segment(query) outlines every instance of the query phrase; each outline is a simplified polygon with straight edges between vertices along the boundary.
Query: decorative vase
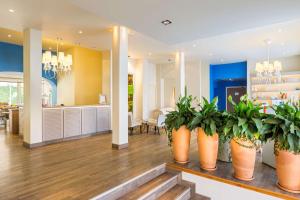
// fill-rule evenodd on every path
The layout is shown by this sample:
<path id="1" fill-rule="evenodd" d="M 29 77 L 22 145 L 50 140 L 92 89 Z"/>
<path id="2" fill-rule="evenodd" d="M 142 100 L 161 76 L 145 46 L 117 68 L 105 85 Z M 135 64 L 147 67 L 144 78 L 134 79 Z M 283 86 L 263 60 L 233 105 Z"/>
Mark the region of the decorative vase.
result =
<path id="1" fill-rule="evenodd" d="M 231 150 L 230 146 L 230 142 L 228 141 L 225 142 L 219 141 L 218 154 L 218 160 L 226 162 L 232 162 Z"/>
<path id="2" fill-rule="evenodd" d="M 275 148 L 276 165 L 276 169 L 278 180 L 278 187 L 286 191 L 294 193 L 300 193 L 300 154 L 295 154 L 291 152 L 283 150 L 276 150 Z"/>
<path id="3" fill-rule="evenodd" d="M 184 125 L 177 130 L 174 129 L 172 132 L 173 148 L 173 152 L 175 161 L 182 164 L 187 163 L 189 160 L 189 155 L 190 143 L 191 133 L 189 129 Z"/>
<path id="4" fill-rule="evenodd" d="M 231 146 L 232 160 L 234 171 L 234 177 L 238 179 L 246 181 L 250 181 L 254 179 L 253 174 L 255 165 L 256 155 L 256 149 L 254 143 L 246 139 L 233 138 L 231 141 Z"/>
<path id="5" fill-rule="evenodd" d="M 198 153 L 199 155 L 200 167 L 205 170 L 211 171 L 216 170 L 216 164 L 218 152 L 218 134 L 216 133 L 211 136 L 206 135 L 205 131 L 201 128 L 198 128 L 198 134 L 197 138 L 198 144 Z"/>

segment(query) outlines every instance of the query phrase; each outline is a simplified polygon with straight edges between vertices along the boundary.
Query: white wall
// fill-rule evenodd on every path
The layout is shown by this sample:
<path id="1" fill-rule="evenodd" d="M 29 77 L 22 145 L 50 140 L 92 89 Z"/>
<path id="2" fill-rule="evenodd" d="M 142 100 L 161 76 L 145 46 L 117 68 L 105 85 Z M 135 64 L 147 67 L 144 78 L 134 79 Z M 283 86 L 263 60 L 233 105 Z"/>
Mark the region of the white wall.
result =
<path id="1" fill-rule="evenodd" d="M 210 64 L 206 61 L 201 61 L 200 64 L 200 78 L 201 76 L 200 85 L 200 93 L 201 97 L 205 97 L 205 98 L 209 99 L 210 95 L 210 72 L 209 67 L 210 69 Z"/>
<path id="2" fill-rule="evenodd" d="M 257 192 L 239 187 L 217 181 L 199 176 L 183 172 L 182 175 L 183 180 L 185 180 L 196 184 L 196 193 L 209 197 L 214 200 L 228 200 L 226 199 L 235 200 L 241 200 L 239 199 L 248 200 L 253 200 L 251 199 L 260 200 L 279 200 L 279 198 L 278 198 Z"/>
<path id="3" fill-rule="evenodd" d="M 185 62 L 185 83 L 187 87 L 188 94 L 190 94 L 200 99 L 203 96 L 209 99 L 209 66 L 208 62 L 202 61 L 196 61 L 192 62 Z M 161 107 L 175 107 L 174 96 L 173 91 L 177 86 L 179 82 L 177 79 L 175 65 L 174 63 L 169 63 L 165 64 L 157 64 L 157 84 L 158 92 L 157 90 L 158 98 L 158 105 Z M 175 102 L 177 99 L 178 94 L 175 94 Z M 177 88 L 176 91 L 180 91 Z"/>
<path id="4" fill-rule="evenodd" d="M 131 59 L 128 64 L 128 73 L 133 75 L 134 86 L 133 109 L 133 115 L 134 119 L 142 119 L 146 120 L 150 117 L 153 110 L 157 109 L 156 80 L 156 65 L 153 64 L 146 60 L 135 60 Z"/>
<path id="5" fill-rule="evenodd" d="M 152 112 L 158 108 L 157 99 L 157 94 L 156 65 L 152 64 L 146 60 L 143 63 L 143 79 L 142 77 L 143 85 L 143 96 L 142 94 L 143 102 L 143 108 L 142 106 L 143 112 L 143 119 L 146 120 L 152 117 Z"/>
<path id="6" fill-rule="evenodd" d="M 75 105 L 75 76 L 72 74 L 66 74 L 58 77 L 57 86 L 57 104 L 63 104 L 67 106 L 71 106 Z M 72 70 L 71 73 L 74 73 Z"/>

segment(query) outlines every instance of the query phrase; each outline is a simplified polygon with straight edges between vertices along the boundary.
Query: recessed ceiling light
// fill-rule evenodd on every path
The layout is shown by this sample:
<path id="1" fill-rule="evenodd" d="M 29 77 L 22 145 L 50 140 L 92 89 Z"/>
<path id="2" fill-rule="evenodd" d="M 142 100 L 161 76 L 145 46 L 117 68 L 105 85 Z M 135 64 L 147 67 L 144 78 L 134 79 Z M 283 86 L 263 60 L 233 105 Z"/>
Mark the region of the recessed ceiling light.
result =
<path id="1" fill-rule="evenodd" d="M 153 54 L 150 52 L 147 54 L 150 56 Z"/>
<path id="2" fill-rule="evenodd" d="M 9 12 L 14 13 L 16 11 L 13 9 L 9 9 Z"/>
<path id="3" fill-rule="evenodd" d="M 193 43 L 193 47 L 196 47 L 198 45 L 194 44 Z"/>
<path id="4" fill-rule="evenodd" d="M 172 23 L 172 21 L 168 20 L 163 20 L 161 23 L 164 25 L 168 25 Z"/>
<path id="5" fill-rule="evenodd" d="M 81 30 L 79 30 L 78 33 L 81 34 L 84 32 Z"/>
<path id="6" fill-rule="evenodd" d="M 278 33 L 281 33 L 282 31 L 282 29 L 278 29 Z"/>
<path id="7" fill-rule="evenodd" d="M 285 46 L 285 42 L 283 42 L 282 41 L 281 46 Z"/>
<path id="8" fill-rule="evenodd" d="M 13 36 L 10 34 L 8 34 L 8 37 L 11 38 Z"/>

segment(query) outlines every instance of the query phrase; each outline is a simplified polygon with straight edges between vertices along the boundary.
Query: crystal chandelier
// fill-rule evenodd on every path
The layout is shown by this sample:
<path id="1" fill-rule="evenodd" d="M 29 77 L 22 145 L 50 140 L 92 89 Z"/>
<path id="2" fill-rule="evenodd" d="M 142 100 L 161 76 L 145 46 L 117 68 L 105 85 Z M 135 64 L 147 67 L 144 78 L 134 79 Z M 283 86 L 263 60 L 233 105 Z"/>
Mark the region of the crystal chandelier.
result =
<path id="1" fill-rule="evenodd" d="M 281 62 L 276 60 L 277 61 L 271 62 L 270 59 L 270 50 L 271 40 L 266 39 L 265 42 L 267 46 L 267 60 L 265 61 L 256 63 L 256 67 L 255 69 L 257 77 L 266 81 L 267 82 L 271 83 L 273 77 L 277 77 L 279 80 L 281 76 L 282 67 L 282 63 Z"/>
<path id="2" fill-rule="evenodd" d="M 65 56 L 64 52 L 60 52 L 59 49 L 59 42 L 63 40 L 61 38 L 57 38 L 56 53 L 53 54 L 53 56 L 51 51 L 46 51 L 43 53 L 42 60 L 42 64 L 44 65 L 43 69 L 45 72 L 46 76 L 52 79 L 52 78 L 56 78 L 57 74 L 60 73 L 60 74 L 67 73 L 71 71 L 71 67 L 73 63 L 72 60 L 72 55 L 69 55 L 71 54 Z"/>

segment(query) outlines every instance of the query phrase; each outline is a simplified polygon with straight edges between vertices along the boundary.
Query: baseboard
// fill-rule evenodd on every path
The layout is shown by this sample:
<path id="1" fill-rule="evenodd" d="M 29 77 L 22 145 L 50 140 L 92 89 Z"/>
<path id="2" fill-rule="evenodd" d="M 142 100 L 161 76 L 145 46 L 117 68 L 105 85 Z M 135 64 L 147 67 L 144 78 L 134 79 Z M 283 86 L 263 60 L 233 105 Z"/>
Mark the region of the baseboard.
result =
<path id="1" fill-rule="evenodd" d="M 30 144 L 26 142 L 23 141 L 23 146 L 30 149 L 39 147 L 48 145 L 62 143 L 62 142 L 66 142 L 74 140 L 82 139 L 83 138 L 95 136 L 103 134 L 109 134 L 111 133 L 111 129 L 110 131 L 106 131 L 94 133 L 81 135 L 68 137 L 66 138 L 57 139 L 53 140 L 45 141 L 38 143 Z M 128 148 L 128 143 L 127 146 Z M 125 148 L 127 147 L 122 147 Z"/>
<path id="2" fill-rule="evenodd" d="M 116 144 L 112 144 L 112 148 L 115 149 L 119 150 L 128 148 L 128 143 L 124 143 L 126 144 L 120 144 L 122 145 Z"/>
<path id="3" fill-rule="evenodd" d="M 36 143 L 32 144 L 26 143 L 28 142 L 23 141 L 23 146 L 26 148 L 30 149 L 40 147 L 46 145 L 44 142 Z"/>

